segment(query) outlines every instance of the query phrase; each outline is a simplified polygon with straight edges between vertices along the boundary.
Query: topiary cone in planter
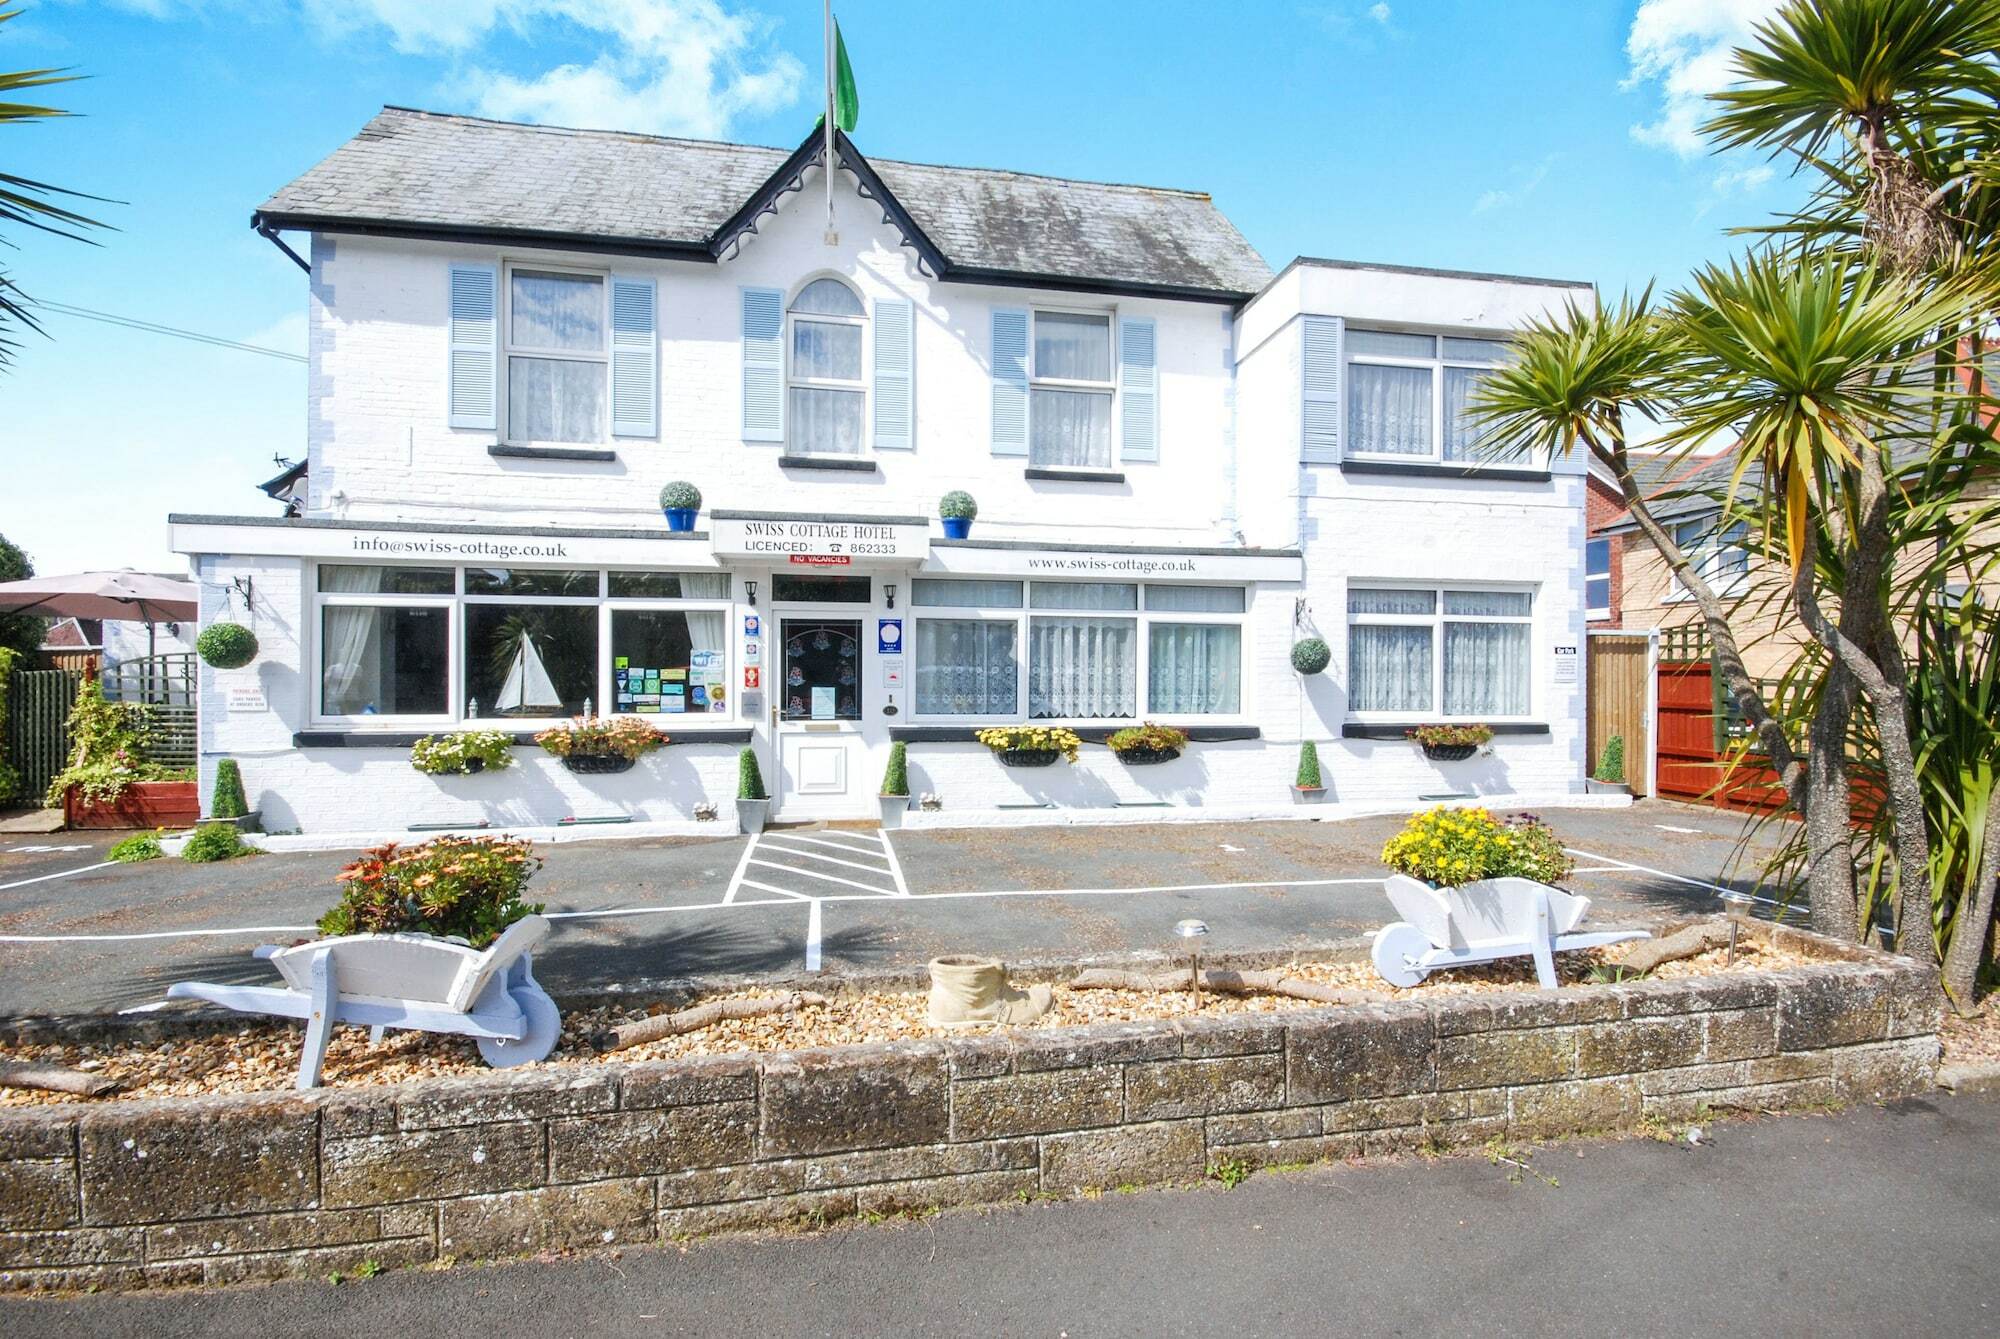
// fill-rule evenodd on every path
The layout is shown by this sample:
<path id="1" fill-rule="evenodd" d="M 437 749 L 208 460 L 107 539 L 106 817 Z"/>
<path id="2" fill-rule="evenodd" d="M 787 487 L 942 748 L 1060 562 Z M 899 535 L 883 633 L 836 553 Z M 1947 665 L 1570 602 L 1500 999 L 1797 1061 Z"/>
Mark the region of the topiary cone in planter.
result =
<path id="1" fill-rule="evenodd" d="M 1322 781 L 1316 743 L 1311 740 L 1302 740 L 1300 747 L 1299 761 L 1293 789 L 1296 802 L 1302 804 L 1315 804 L 1324 802 L 1326 791 Z"/>
<path id="2" fill-rule="evenodd" d="M 899 740 L 891 743 L 888 760 L 879 797 L 881 823 L 884 828 L 899 828 L 909 805 L 906 747 L 905 742 Z"/>
<path id="3" fill-rule="evenodd" d="M 685 481 L 672 481 L 663 487 L 659 495 L 659 501 L 670 532 L 692 532 L 702 503 L 702 495 L 692 483 Z"/>
<path id="4" fill-rule="evenodd" d="M 214 668 L 227 670 L 239 668 L 248 664 L 256 657 L 259 648 L 257 638 L 249 628 L 233 622 L 223 621 L 214 623 L 201 631 L 196 642 L 196 650 L 201 659 Z"/>
<path id="5" fill-rule="evenodd" d="M 1626 776 L 1624 755 L 1625 749 L 1623 736 L 1613 736 L 1606 743 L 1593 774 L 1586 779 L 1586 792 L 1600 794 L 1631 794 L 1630 786 Z"/>
<path id="6" fill-rule="evenodd" d="M 248 808 L 239 767 L 235 759 L 225 758 L 218 762 L 214 785 L 212 789 L 209 815 L 203 819 L 204 823 L 227 823 L 240 833 L 260 831 L 260 812 Z"/>
<path id="7" fill-rule="evenodd" d="M 739 754 L 739 777 L 736 804 L 740 830 L 747 834 L 758 834 L 764 829 L 768 815 L 769 801 L 754 748 L 746 745 Z"/>
<path id="8" fill-rule="evenodd" d="M 945 539 L 962 539 L 968 537 L 972 522 L 978 514 L 978 506 L 972 495 L 962 490 L 951 490 L 940 499 L 939 510 Z"/>

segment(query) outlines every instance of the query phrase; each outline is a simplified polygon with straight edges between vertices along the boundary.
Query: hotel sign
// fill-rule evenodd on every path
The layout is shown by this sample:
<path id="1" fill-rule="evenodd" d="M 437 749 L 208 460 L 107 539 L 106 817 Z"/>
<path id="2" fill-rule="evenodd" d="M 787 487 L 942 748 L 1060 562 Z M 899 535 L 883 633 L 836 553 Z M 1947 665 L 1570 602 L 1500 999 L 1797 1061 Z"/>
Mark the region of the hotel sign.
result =
<path id="1" fill-rule="evenodd" d="M 853 563 L 911 561 L 922 560 L 929 552 L 928 524 L 899 519 L 869 520 L 854 518 L 822 519 L 802 518 L 750 518 L 719 514 L 709 521 L 713 550 L 718 559 L 748 558 L 806 566 L 847 566 Z"/>

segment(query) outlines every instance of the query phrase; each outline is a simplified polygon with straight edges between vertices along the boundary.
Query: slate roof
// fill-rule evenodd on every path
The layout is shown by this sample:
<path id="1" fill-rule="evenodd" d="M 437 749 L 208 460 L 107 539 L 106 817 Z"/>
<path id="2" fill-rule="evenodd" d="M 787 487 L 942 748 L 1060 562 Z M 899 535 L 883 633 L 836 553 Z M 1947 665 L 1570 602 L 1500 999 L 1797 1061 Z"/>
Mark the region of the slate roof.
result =
<path id="1" fill-rule="evenodd" d="M 353 138 L 263 203 L 254 222 L 272 227 L 420 235 L 491 231 L 651 253 L 714 257 L 725 226 L 797 151 L 615 132 L 536 126 L 386 107 Z M 1080 286 L 1096 285 L 1247 297 L 1270 281 L 1270 268 L 1205 193 L 1080 181 L 1006 171 L 870 160 L 865 160 L 948 264 L 944 278 L 1050 278 Z"/>

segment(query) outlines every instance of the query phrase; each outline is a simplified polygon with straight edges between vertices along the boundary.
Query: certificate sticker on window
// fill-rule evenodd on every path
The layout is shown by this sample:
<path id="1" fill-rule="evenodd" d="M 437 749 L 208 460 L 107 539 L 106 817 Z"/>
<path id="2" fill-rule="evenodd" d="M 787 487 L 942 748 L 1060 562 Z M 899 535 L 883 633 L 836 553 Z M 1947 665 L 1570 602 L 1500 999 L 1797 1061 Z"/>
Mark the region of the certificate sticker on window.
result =
<path id="1" fill-rule="evenodd" d="M 817 720 L 830 720 L 836 718 L 836 698 L 834 686 L 814 686 L 811 691 L 811 718 Z"/>

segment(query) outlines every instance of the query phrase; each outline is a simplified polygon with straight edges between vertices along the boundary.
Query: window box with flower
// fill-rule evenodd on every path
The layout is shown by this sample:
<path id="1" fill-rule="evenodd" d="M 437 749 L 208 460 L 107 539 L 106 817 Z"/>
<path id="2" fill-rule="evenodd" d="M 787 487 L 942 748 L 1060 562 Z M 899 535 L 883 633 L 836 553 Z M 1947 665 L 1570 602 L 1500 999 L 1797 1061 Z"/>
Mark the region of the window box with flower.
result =
<path id="1" fill-rule="evenodd" d="M 420 738 L 411 749 L 411 763 L 416 770 L 432 775 L 475 774 L 490 770 L 502 770 L 512 765 L 512 736 L 505 732 L 496 730 L 468 730 Z"/>
<path id="2" fill-rule="evenodd" d="M 537 733 L 533 739 L 547 752 L 560 759 L 565 769 L 578 774 L 609 774 L 628 771 L 641 756 L 668 743 L 668 737 L 636 717 L 624 716 L 610 718 L 578 716 L 568 723 Z"/>
<path id="3" fill-rule="evenodd" d="M 995 753 L 1003 765 L 1011 767 L 1042 767 L 1051 765 L 1059 759 L 1074 763 L 1077 759 L 1082 739 L 1072 731 L 1062 727 L 1023 725 L 983 729 L 977 732 L 976 739 Z"/>
<path id="4" fill-rule="evenodd" d="M 1493 739 L 1494 731 L 1485 724 L 1439 724 L 1419 726 L 1406 731 L 1406 737 L 1419 744 L 1428 758 L 1434 761 L 1453 762 L 1468 760 Z"/>
<path id="5" fill-rule="evenodd" d="M 1124 728 L 1110 735 L 1106 742 L 1119 760 L 1127 765 L 1149 765 L 1169 762 L 1179 757 L 1188 745 L 1189 737 L 1185 731 L 1144 721 L 1140 726 Z"/>

